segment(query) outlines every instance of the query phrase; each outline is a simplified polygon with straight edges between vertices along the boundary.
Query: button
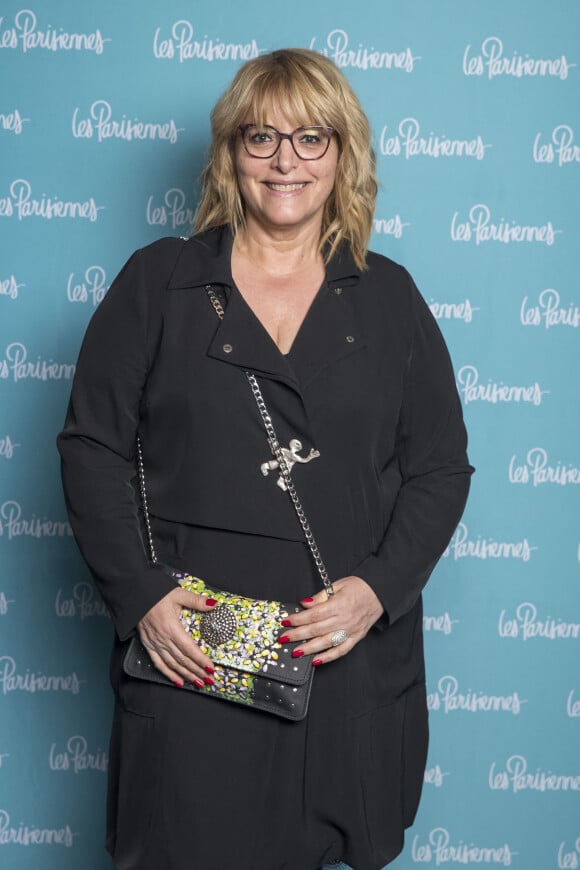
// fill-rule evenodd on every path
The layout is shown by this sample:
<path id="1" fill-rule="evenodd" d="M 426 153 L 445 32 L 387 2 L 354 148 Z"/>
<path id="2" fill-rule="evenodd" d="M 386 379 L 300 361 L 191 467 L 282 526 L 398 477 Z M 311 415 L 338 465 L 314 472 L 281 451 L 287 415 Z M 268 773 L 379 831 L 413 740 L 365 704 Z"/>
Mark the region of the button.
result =
<path id="1" fill-rule="evenodd" d="M 346 335 L 346 341 L 349 343 L 353 343 L 355 340 L 353 336 L 352 335 L 348 335 L 347 337 Z"/>
<path id="2" fill-rule="evenodd" d="M 223 351 L 226 353 L 231 353 L 233 349 L 233 347 L 231 344 L 227 343 L 223 345 Z"/>
<path id="3" fill-rule="evenodd" d="M 343 291 L 344 290 L 340 287 L 336 287 L 334 291 L 337 296 L 341 295 Z"/>

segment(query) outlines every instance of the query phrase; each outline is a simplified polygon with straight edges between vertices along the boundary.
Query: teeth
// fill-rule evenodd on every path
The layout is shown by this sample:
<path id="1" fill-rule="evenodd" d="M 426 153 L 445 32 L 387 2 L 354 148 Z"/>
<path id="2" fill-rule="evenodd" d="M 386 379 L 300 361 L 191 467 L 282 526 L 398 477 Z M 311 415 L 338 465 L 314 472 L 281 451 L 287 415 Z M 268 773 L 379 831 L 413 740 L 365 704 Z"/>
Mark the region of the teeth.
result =
<path id="1" fill-rule="evenodd" d="M 272 189 L 278 191 L 292 191 L 302 189 L 305 185 L 305 183 L 283 184 L 269 183 L 268 186 Z"/>

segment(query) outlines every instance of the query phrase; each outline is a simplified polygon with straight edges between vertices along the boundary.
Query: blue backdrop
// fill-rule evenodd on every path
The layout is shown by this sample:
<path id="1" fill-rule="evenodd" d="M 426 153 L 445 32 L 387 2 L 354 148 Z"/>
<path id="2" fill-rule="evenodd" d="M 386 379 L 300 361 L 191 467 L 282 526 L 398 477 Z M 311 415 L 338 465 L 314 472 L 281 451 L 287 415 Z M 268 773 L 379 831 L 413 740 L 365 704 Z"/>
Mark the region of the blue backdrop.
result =
<path id="1" fill-rule="evenodd" d="M 61 494 L 55 436 L 63 420 L 77 353 L 87 322 L 129 253 L 157 237 L 187 233 L 196 203 L 196 181 L 208 142 L 209 110 L 243 60 L 279 46 L 308 46 L 328 54 L 341 66 L 359 95 L 373 126 L 381 186 L 371 246 L 409 267 L 445 333 L 453 357 L 477 472 L 466 513 L 425 594 L 425 622 L 432 737 L 422 805 L 396 870 L 422 865 L 487 864 L 537 870 L 580 867 L 580 531 L 578 520 L 580 471 L 578 234 L 580 227 L 580 5 L 574 0 L 361 0 L 294 0 L 290 3 L 105 0 L 95 4 L 1 0 L 0 17 L 0 867 L 27 870 L 105 870 L 111 865 L 102 848 L 110 702 L 106 671 L 112 628 L 71 538 Z"/>

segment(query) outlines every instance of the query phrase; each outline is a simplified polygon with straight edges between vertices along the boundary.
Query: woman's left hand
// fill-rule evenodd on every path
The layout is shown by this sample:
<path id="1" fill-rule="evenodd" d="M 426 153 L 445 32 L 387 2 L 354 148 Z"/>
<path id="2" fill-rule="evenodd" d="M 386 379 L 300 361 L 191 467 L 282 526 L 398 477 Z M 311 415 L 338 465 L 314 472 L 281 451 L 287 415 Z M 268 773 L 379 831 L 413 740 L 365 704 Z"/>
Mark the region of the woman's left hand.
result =
<path id="1" fill-rule="evenodd" d="M 300 651 L 304 655 L 315 654 L 314 663 L 319 665 L 333 661 L 349 652 L 367 633 L 384 612 L 383 606 L 372 588 L 359 576 L 348 576 L 333 582 L 335 594 L 329 597 L 323 589 L 311 599 L 304 599 L 301 603 L 305 610 L 299 614 L 292 614 L 289 620 L 291 627 L 285 627 L 281 632 L 281 636 L 292 642 L 305 640 L 293 652 L 295 658 Z M 332 635 L 341 630 L 347 633 L 347 638 L 336 646 L 332 646 Z"/>

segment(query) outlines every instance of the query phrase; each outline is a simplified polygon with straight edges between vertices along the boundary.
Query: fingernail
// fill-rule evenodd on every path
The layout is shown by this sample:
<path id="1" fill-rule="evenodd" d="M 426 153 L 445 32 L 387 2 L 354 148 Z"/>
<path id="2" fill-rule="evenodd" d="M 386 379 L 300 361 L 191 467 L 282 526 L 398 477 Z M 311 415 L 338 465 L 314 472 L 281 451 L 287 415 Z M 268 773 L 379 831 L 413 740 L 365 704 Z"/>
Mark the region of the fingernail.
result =
<path id="1" fill-rule="evenodd" d="M 183 688 L 183 682 L 176 680 L 174 680 L 174 685 L 179 688 Z"/>
<path id="2" fill-rule="evenodd" d="M 298 658 L 304 655 L 304 651 L 300 649 L 295 649 L 292 653 L 292 658 Z"/>
<path id="3" fill-rule="evenodd" d="M 204 683 L 200 680 L 198 679 L 194 679 L 193 682 L 194 685 L 199 688 L 203 688 L 204 687 Z"/>
<path id="4" fill-rule="evenodd" d="M 301 603 L 311 603 L 315 600 L 311 597 L 308 597 L 301 599 Z"/>
<path id="5" fill-rule="evenodd" d="M 285 627 L 291 627 L 292 625 L 291 620 L 287 618 L 281 620 L 281 625 Z"/>
<path id="6" fill-rule="evenodd" d="M 203 678 L 204 683 L 210 686 L 214 685 L 214 682 L 212 678 L 208 676 Z"/>
<path id="7" fill-rule="evenodd" d="M 208 674 L 213 675 L 214 673 L 214 668 L 210 666 L 205 666 L 204 669 Z"/>
<path id="8" fill-rule="evenodd" d="M 206 605 L 212 607 L 216 605 L 217 604 L 217 600 L 212 598 L 206 598 Z"/>
<path id="9" fill-rule="evenodd" d="M 286 635 L 284 635 L 278 639 L 278 643 L 282 644 L 291 642 L 290 641 L 290 638 Z"/>
<path id="10" fill-rule="evenodd" d="M 315 659 L 312 663 L 313 666 L 317 666 L 322 664 L 324 660 L 320 659 Z"/>

